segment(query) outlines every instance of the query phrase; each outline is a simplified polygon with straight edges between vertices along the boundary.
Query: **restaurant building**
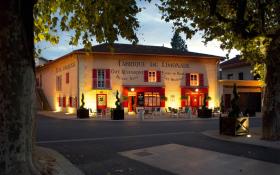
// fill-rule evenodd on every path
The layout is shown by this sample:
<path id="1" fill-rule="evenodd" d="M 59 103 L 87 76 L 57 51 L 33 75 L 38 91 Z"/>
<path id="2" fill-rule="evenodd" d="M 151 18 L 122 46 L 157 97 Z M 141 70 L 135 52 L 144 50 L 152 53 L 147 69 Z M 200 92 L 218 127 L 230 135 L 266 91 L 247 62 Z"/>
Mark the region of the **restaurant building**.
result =
<path id="1" fill-rule="evenodd" d="M 52 110 L 57 111 L 62 111 L 68 113 L 75 113 L 77 108 L 80 104 L 82 94 L 84 94 L 85 107 L 95 111 L 98 109 L 115 108 L 115 97 L 117 90 L 120 94 L 120 98 L 125 112 L 132 113 L 136 112 L 141 108 L 159 108 L 164 111 L 169 107 L 176 108 L 188 106 L 195 108 L 202 106 L 203 100 L 206 96 L 211 96 L 208 106 L 212 108 L 219 105 L 218 78 L 218 68 L 220 57 L 211 55 L 189 52 L 185 52 L 159 46 L 129 45 L 131 44 L 115 44 L 111 47 L 107 44 L 100 44 L 93 47 L 91 52 L 87 52 L 83 49 L 77 50 L 70 53 L 48 63 L 36 69 L 37 87 L 42 91 L 44 97 Z"/>

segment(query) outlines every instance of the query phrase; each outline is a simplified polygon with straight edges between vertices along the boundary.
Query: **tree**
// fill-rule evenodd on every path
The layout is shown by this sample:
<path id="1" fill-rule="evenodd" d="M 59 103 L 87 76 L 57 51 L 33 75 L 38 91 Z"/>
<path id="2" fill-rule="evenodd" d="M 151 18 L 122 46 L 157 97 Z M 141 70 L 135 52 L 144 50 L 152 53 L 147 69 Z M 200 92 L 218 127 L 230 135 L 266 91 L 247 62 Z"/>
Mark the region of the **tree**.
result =
<path id="1" fill-rule="evenodd" d="M 93 36 L 95 36 L 98 42 L 107 42 L 111 43 L 117 40 L 119 36 L 123 37 L 134 43 L 138 42 L 135 32 L 139 25 L 135 16 L 140 10 L 136 5 L 135 0 L 110 0 L 106 1 L 100 0 L 95 1 L 91 0 L 75 1 L 77 0 L 38 0 L 37 5 L 35 0 L 11 0 L 7 1 L 1 1 L 0 8 L 0 90 L 0 173 L 6 175 L 19 175 L 39 174 L 33 166 L 32 155 L 33 146 L 32 143 L 32 133 L 34 120 L 35 74 L 34 58 L 33 54 L 34 48 L 34 32 L 35 34 L 35 41 L 46 40 L 57 43 L 59 38 L 56 34 L 57 30 L 66 31 L 72 31 L 74 34 L 70 43 L 75 45 L 80 37 L 83 41 L 84 45 L 88 47 Z M 36 20 L 34 25 L 33 15 Z M 58 15 L 62 16 L 59 19 Z"/>
<path id="2" fill-rule="evenodd" d="M 199 1 L 191 0 L 161 0 L 162 4 L 159 8 L 163 13 L 163 18 L 167 21 L 172 21 L 178 30 L 184 32 L 189 39 L 196 33 L 200 31 L 204 32 L 203 37 L 206 43 L 214 39 L 221 41 L 221 48 L 230 50 L 234 48 L 241 51 L 243 59 L 247 60 L 254 64 L 266 64 L 266 70 L 265 83 L 266 83 L 263 108 L 263 138 L 273 140 L 280 139 L 280 59 L 279 55 L 280 51 L 280 12 L 280 4 L 278 0 L 203 0 Z"/>
<path id="3" fill-rule="evenodd" d="M 179 32 L 175 31 L 175 32 L 171 40 L 171 44 L 172 48 L 178 50 L 183 51 L 187 51 L 187 44 L 186 46 L 185 42 L 179 34 Z"/>

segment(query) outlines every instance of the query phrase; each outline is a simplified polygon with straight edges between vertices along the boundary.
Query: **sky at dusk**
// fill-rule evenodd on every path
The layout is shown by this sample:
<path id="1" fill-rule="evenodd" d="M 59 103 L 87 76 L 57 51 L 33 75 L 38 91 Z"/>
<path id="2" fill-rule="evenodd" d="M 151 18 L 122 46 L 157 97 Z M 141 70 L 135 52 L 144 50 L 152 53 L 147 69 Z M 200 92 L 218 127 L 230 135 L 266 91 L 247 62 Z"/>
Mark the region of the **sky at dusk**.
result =
<path id="1" fill-rule="evenodd" d="M 159 1 L 152 1 L 151 3 L 140 1 L 138 5 L 146 8 L 143 10 L 137 16 L 140 24 L 140 28 L 138 29 L 137 34 L 139 40 L 139 44 L 146 45 L 163 46 L 167 47 L 171 47 L 170 42 L 174 32 L 172 28 L 172 23 L 167 23 L 161 19 L 161 13 L 155 5 Z M 83 47 L 82 43 L 77 46 L 72 46 L 68 44 L 70 39 L 71 34 L 64 32 L 60 32 L 60 43 L 56 45 L 52 45 L 46 42 L 41 42 L 36 45 L 36 48 L 42 49 L 41 56 L 51 60 L 55 59 L 72 51 Z M 219 45 L 220 45 L 218 41 L 214 41 L 210 42 L 205 46 L 201 38 L 201 34 L 197 34 L 191 39 L 185 40 L 188 47 L 189 51 L 221 56 L 225 56 L 227 52 L 220 49 Z M 239 51 L 233 50 L 230 55 L 230 58 L 234 57 Z M 121 39 L 116 43 L 129 43 L 127 40 Z M 181 34 L 182 38 L 185 39 L 185 35 Z M 97 44 L 95 41 L 93 44 Z"/>

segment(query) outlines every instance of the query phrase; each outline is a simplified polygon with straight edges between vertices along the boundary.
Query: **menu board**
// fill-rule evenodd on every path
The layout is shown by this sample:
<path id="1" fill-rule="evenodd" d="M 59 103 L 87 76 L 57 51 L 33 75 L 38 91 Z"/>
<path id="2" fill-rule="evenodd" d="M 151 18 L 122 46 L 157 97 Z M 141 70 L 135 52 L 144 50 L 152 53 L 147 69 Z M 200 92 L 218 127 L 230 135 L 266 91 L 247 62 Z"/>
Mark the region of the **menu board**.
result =
<path id="1" fill-rule="evenodd" d="M 139 107 L 143 107 L 144 105 L 144 92 L 141 92 L 137 94 L 137 106 Z"/>

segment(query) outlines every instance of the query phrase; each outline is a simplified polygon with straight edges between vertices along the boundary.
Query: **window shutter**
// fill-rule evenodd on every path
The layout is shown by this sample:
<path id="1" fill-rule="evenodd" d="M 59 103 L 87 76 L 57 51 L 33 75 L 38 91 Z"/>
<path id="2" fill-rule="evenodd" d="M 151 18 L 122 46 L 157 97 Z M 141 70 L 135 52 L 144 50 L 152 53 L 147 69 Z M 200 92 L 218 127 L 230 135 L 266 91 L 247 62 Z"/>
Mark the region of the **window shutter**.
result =
<path id="1" fill-rule="evenodd" d="M 95 69 L 92 70 L 92 74 L 93 84 L 92 85 L 93 89 L 97 87 L 97 70 Z"/>
<path id="2" fill-rule="evenodd" d="M 144 82 L 148 82 L 148 71 L 146 69 L 144 72 Z"/>
<path id="3" fill-rule="evenodd" d="M 199 86 L 204 86 L 204 78 L 203 74 L 199 74 Z"/>
<path id="4" fill-rule="evenodd" d="M 69 97 L 69 107 L 73 107 L 72 104 L 72 97 Z"/>
<path id="5" fill-rule="evenodd" d="M 66 75 L 66 84 L 70 83 L 69 82 L 69 72 L 67 72 Z"/>
<path id="6" fill-rule="evenodd" d="M 186 73 L 186 86 L 190 86 L 190 73 Z"/>
<path id="7" fill-rule="evenodd" d="M 156 75 L 157 81 L 157 82 L 161 82 L 161 71 L 157 71 Z"/>
<path id="8" fill-rule="evenodd" d="M 105 86 L 106 88 L 110 88 L 110 69 L 106 69 L 105 72 L 106 70 L 105 75 L 106 73 L 105 77 L 106 75 Z"/>
<path id="9" fill-rule="evenodd" d="M 63 107 L 66 107 L 66 97 L 63 97 Z"/>
<path id="10" fill-rule="evenodd" d="M 57 97 L 58 105 L 60 108 L 60 97 Z"/>

